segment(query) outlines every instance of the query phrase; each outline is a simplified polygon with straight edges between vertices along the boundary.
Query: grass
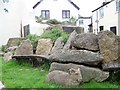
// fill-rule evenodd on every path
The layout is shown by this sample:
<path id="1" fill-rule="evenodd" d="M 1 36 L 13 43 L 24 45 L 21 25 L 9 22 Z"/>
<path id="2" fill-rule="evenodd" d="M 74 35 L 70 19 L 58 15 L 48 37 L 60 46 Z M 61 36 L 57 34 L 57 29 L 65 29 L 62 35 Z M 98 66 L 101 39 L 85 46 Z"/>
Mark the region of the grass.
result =
<path id="1" fill-rule="evenodd" d="M 3 70 L 2 80 L 5 86 L 5 87 L 10 88 L 57 88 L 61 87 L 61 86 L 54 84 L 49 84 L 45 83 L 45 78 L 48 73 L 48 70 L 46 70 L 40 67 L 38 68 L 33 68 L 31 64 L 26 64 L 28 63 L 21 64 L 16 61 L 9 61 L 11 62 L 3 63 L 2 68 L 3 66 L 2 72 Z"/>
<path id="2" fill-rule="evenodd" d="M 49 84 L 45 83 L 45 79 L 47 74 L 49 73 L 48 70 L 49 70 L 49 66 L 46 64 L 40 65 L 40 67 L 36 68 L 35 68 L 29 63 L 20 63 L 14 60 L 10 61 L 6 63 L 4 62 L 2 63 L 3 60 L 0 56 L 0 66 L 2 66 L 2 80 L 6 88 L 65 88 L 59 85 L 53 84 Z M 81 87 L 86 88 L 116 88 L 120 87 L 120 85 L 119 85 L 115 83 L 105 82 L 100 83 L 94 82 L 90 82 L 92 83 L 86 83 Z M 1 76 L 1 72 L 0 74 Z"/>
<path id="3" fill-rule="evenodd" d="M 87 88 L 116 88 L 120 87 L 119 85 L 113 83 L 107 82 L 98 83 L 96 82 L 93 82 L 89 83 L 84 84 L 84 86 L 82 87 Z"/>

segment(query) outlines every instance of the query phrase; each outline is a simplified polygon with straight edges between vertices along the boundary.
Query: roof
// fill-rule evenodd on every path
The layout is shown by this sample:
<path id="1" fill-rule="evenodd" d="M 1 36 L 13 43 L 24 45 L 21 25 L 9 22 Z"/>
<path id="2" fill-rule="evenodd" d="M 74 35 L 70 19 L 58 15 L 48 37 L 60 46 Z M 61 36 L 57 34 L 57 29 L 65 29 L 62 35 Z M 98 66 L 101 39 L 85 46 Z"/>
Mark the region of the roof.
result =
<path id="1" fill-rule="evenodd" d="M 103 5 L 102 5 L 96 9 L 91 12 L 94 12 L 103 7 L 107 5 L 113 1 L 115 0 L 112 0 L 108 2 L 103 2 Z"/>
<path id="2" fill-rule="evenodd" d="M 78 10 L 80 10 L 80 9 L 73 1 L 69 0 L 67 1 L 72 5 Z M 36 3 L 33 7 L 34 10 L 43 0 L 40 0 L 40 1 Z"/>
<path id="3" fill-rule="evenodd" d="M 70 0 L 68 0 L 78 11 L 80 9 L 75 3 Z"/>
<path id="4" fill-rule="evenodd" d="M 43 0 L 40 0 L 40 1 L 36 3 L 33 7 L 34 10 Z"/>

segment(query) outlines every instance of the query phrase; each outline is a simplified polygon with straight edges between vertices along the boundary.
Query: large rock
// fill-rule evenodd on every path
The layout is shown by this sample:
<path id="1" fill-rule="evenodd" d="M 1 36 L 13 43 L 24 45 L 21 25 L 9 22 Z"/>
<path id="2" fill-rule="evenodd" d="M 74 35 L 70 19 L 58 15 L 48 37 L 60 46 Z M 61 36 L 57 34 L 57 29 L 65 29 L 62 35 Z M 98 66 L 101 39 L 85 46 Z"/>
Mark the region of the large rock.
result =
<path id="1" fill-rule="evenodd" d="M 115 35 L 113 32 L 109 31 L 100 31 L 102 32 L 98 33 L 98 41 L 101 55 L 102 54 L 104 58 L 103 64 L 104 63 L 108 63 L 118 60 L 120 61 L 120 37 Z"/>
<path id="2" fill-rule="evenodd" d="M 66 50 L 71 49 L 72 48 L 71 41 L 73 41 L 75 37 L 77 34 L 78 33 L 74 30 L 70 35 L 63 49 Z"/>
<path id="3" fill-rule="evenodd" d="M 61 49 L 63 49 L 64 44 L 62 38 L 63 37 L 59 37 L 55 42 L 55 43 L 51 51 L 51 53 L 53 53 Z"/>
<path id="4" fill-rule="evenodd" d="M 53 44 L 51 40 L 52 39 L 40 39 L 38 42 L 36 53 L 38 55 L 46 55 L 50 54 L 50 52 L 52 48 Z"/>
<path id="5" fill-rule="evenodd" d="M 70 63 L 68 62 L 76 63 L 80 63 L 88 64 L 92 65 L 90 64 L 95 65 L 97 63 L 101 62 L 103 60 L 102 56 L 98 53 L 90 52 L 92 51 L 80 50 L 63 50 L 59 51 L 50 55 L 49 58 L 52 62 L 57 61 L 55 62 L 59 62 Z"/>
<path id="6" fill-rule="evenodd" d="M 33 54 L 33 50 L 32 45 L 30 41 L 31 40 L 23 40 L 23 41 L 20 46 L 16 49 L 15 54 L 16 55 L 29 55 Z"/>
<path id="7" fill-rule="evenodd" d="M 50 72 L 56 70 L 64 71 L 65 72 L 69 72 L 69 69 L 72 68 L 80 68 L 82 76 L 82 82 L 87 82 L 94 81 L 101 82 L 105 80 L 109 77 L 109 72 L 106 72 L 96 68 L 93 68 L 81 65 L 71 64 L 73 63 L 67 64 L 53 63 L 52 62 L 50 69 L 49 70 Z"/>
<path id="8" fill-rule="evenodd" d="M 79 49 L 84 49 L 94 51 L 98 51 L 99 50 L 98 43 L 98 39 L 96 35 L 91 33 L 82 33 L 77 35 L 76 35 L 72 41 L 71 42 L 72 46 L 73 46 Z"/>
<path id="9" fill-rule="evenodd" d="M 4 54 L 4 61 L 7 62 L 11 60 L 13 55 L 13 53 L 12 52 L 8 52 Z"/>
<path id="10" fill-rule="evenodd" d="M 26 39 L 24 38 L 9 38 L 8 42 L 7 43 L 7 48 L 15 46 L 19 46 L 22 41 Z"/>
<path id="11" fill-rule="evenodd" d="M 55 70 L 49 73 L 46 78 L 46 82 L 47 82 L 50 83 L 48 82 L 53 83 L 60 84 L 60 85 L 73 87 L 78 86 L 81 84 L 82 78 L 80 70 L 80 68 L 76 69 L 72 68 L 70 70 L 69 68 L 69 73 L 63 71 Z"/>

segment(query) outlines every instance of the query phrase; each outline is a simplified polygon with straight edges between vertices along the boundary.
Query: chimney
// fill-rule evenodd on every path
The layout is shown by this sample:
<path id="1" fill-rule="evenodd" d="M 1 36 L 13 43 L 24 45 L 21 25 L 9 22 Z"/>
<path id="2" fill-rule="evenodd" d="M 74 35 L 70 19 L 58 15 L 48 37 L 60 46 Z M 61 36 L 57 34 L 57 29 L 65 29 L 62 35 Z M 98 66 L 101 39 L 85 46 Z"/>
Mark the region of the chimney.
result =
<path id="1" fill-rule="evenodd" d="M 104 5 L 108 2 L 104 2 L 102 4 Z"/>

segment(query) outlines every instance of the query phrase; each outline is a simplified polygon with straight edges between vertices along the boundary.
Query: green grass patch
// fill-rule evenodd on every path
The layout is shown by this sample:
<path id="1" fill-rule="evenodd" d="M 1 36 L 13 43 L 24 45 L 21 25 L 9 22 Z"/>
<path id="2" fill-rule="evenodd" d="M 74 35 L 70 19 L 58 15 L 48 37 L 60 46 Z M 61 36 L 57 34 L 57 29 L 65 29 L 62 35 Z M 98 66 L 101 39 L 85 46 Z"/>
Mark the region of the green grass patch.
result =
<path id="1" fill-rule="evenodd" d="M 90 83 L 85 83 L 83 86 L 83 88 L 116 88 L 120 87 L 119 85 L 113 83 L 107 82 L 98 83 L 96 82 L 92 82 Z"/>
<path id="2" fill-rule="evenodd" d="M 0 75 L 2 74 L 2 80 L 6 88 L 65 88 L 61 86 L 56 84 L 47 84 L 45 81 L 45 79 L 47 75 L 49 72 L 49 65 L 50 67 L 49 63 L 39 64 L 41 65 L 37 68 L 34 68 L 32 64 L 27 62 L 20 62 L 13 60 L 10 61 L 6 63 L 7 62 L 3 62 L 2 64 L 3 59 L 4 58 L 0 57 L 0 66 L 2 66 L 2 73 L 0 71 Z M 86 83 L 81 86 L 84 88 L 116 88 L 120 87 L 120 85 L 116 83 L 107 81 L 105 82 L 100 83 L 94 82 Z M 78 86 L 77 88 L 79 88 Z"/>
<path id="3" fill-rule="evenodd" d="M 2 62 L 3 58 L 1 56 L 0 58 L 0 80 L 2 80 Z"/>
<path id="4" fill-rule="evenodd" d="M 38 68 L 33 68 L 32 64 L 28 63 L 18 63 L 17 61 L 13 60 L 11 61 L 10 61 L 6 63 L 4 62 L 2 66 L 3 67 L 2 72 L 3 70 L 2 76 L 2 80 L 6 88 L 60 88 L 61 86 L 54 84 L 47 84 L 45 81 L 46 75 L 48 74 L 48 70 L 44 67 L 44 65 Z"/>

